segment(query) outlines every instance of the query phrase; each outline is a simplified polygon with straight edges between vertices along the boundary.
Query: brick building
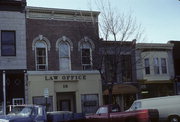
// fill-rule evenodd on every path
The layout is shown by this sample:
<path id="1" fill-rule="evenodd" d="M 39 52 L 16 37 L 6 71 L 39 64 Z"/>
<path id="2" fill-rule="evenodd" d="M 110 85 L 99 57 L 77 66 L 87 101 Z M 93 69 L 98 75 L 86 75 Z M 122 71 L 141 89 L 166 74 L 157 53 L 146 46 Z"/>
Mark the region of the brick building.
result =
<path id="1" fill-rule="evenodd" d="M 48 105 L 48 111 L 57 110 L 66 110 L 70 111 L 79 112 L 91 113 L 95 111 L 98 106 L 102 104 L 102 98 L 101 80 L 98 71 L 93 70 L 93 63 L 92 58 L 94 54 L 97 50 L 97 46 L 99 42 L 98 29 L 98 18 L 99 12 L 71 10 L 57 9 L 46 8 L 32 7 L 27 7 L 26 21 L 27 35 L 27 52 L 28 86 L 28 103 L 39 104 L 44 104 Z M 49 97 L 45 99 L 44 92 Z"/>

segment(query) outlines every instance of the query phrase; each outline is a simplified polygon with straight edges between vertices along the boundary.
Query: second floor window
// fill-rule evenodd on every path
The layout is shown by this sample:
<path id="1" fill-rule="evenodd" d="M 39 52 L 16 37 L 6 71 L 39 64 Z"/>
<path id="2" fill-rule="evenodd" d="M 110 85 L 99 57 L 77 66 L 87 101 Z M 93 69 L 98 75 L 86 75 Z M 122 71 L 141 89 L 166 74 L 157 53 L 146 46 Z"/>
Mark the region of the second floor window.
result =
<path id="1" fill-rule="evenodd" d="M 35 49 L 36 55 L 35 53 L 36 57 L 36 70 L 47 70 L 47 46 L 45 42 L 41 41 L 37 41 L 35 45 L 35 47 L 36 51 Z"/>
<path id="2" fill-rule="evenodd" d="M 70 57 L 70 45 L 66 42 L 62 41 L 59 45 L 59 56 L 60 60 L 59 58 L 60 64 L 60 70 L 67 70 L 65 71 L 70 70 L 71 70 L 71 64 L 70 60 L 71 62 Z"/>
<path id="3" fill-rule="evenodd" d="M 132 65 L 131 56 L 129 55 L 123 55 L 122 58 L 122 64 L 121 62 L 122 68 L 122 78 L 123 82 L 131 82 L 132 80 Z"/>
<path id="4" fill-rule="evenodd" d="M 15 56 L 16 54 L 16 40 L 15 37 L 16 39 L 15 35 L 15 31 L 1 31 L 1 56 Z"/>
<path id="5" fill-rule="evenodd" d="M 83 70 L 88 70 L 92 69 L 92 54 L 91 45 L 87 42 L 83 42 L 81 46 L 82 46 L 81 49 L 81 61 L 83 68 Z"/>
<path id="6" fill-rule="evenodd" d="M 144 58 L 145 68 L 145 74 L 150 74 L 150 66 L 149 59 L 147 57 L 145 60 Z"/>
<path id="7" fill-rule="evenodd" d="M 166 58 L 161 58 L 161 66 L 162 74 L 167 74 L 167 67 L 166 62 Z"/>
<path id="8" fill-rule="evenodd" d="M 158 58 L 155 58 L 153 59 L 154 63 L 154 73 L 156 74 L 160 74 L 159 67 L 159 62 Z"/>

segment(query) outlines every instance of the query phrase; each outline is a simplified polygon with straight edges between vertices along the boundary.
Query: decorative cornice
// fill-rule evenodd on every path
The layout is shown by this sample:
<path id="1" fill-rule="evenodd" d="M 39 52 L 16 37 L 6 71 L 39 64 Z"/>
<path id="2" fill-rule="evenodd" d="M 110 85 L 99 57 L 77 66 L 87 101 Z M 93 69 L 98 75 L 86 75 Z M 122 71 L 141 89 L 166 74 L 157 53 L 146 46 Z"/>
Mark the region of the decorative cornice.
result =
<path id="1" fill-rule="evenodd" d="M 67 9 L 63 9 L 49 8 L 35 7 L 31 7 L 27 6 L 26 9 L 26 18 L 31 19 L 41 19 L 56 20 L 73 21 L 79 21 L 98 22 L 98 16 L 100 12 L 94 11 L 75 10 Z"/>
<path id="2" fill-rule="evenodd" d="M 30 75 L 58 75 L 73 74 L 99 74 L 99 71 L 98 70 L 84 71 L 79 71 L 81 70 L 77 71 L 78 70 L 74 71 L 27 71 L 27 74 Z"/>
<path id="3" fill-rule="evenodd" d="M 174 45 L 175 44 L 166 43 L 168 44 L 158 43 L 139 43 L 137 44 L 136 45 L 136 49 L 141 49 L 139 50 L 144 49 L 161 49 L 172 50 Z"/>

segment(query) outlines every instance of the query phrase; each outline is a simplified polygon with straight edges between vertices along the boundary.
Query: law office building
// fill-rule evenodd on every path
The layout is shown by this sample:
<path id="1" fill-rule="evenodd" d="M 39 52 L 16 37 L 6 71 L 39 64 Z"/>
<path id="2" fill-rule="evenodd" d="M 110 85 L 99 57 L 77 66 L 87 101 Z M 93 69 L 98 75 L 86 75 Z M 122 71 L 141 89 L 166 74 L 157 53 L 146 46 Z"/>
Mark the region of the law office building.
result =
<path id="1" fill-rule="evenodd" d="M 27 77 L 28 89 L 28 104 L 41 104 L 47 106 L 48 111 L 71 111 L 76 112 L 91 113 L 95 112 L 98 106 L 102 104 L 102 87 L 100 75 L 98 71 L 93 69 L 93 54 L 99 49 L 95 46 L 99 44 L 98 28 L 98 18 L 99 12 L 58 9 L 47 8 L 33 7 L 27 7 L 26 10 L 27 47 L 27 70 L 28 79 Z"/>

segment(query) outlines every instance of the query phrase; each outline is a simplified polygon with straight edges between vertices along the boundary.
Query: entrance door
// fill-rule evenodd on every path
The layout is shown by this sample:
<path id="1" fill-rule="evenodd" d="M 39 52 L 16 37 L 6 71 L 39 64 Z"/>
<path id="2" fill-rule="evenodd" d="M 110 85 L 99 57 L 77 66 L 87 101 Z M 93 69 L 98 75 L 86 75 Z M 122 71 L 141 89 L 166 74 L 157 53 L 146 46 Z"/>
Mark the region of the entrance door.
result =
<path id="1" fill-rule="evenodd" d="M 60 111 L 71 111 L 71 101 L 69 100 L 60 100 Z"/>
<path id="2" fill-rule="evenodd" d="M 76 109 L 75 104 L 76 106 L 75 100 L 76 102 L 75 97 L 75 92 L 60 92 L 56 94 L 57 96 L 57 110 L 60 111 L 69 111 L 76 112 Z"/>

